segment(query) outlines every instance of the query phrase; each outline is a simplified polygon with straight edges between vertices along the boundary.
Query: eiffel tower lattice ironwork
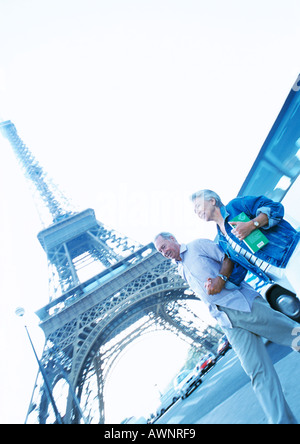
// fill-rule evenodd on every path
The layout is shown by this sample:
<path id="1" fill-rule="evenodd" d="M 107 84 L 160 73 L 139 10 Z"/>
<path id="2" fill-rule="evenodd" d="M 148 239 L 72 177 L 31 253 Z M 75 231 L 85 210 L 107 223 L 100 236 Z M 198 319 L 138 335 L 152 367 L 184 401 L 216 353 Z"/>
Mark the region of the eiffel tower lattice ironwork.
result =
<path id="1" fill-rule="evenodd" d="M 0 122 L 0 131 L 9 141 L 23 170 L 39 199 L 39 213 L 48 217 L 41 216 L 45 228 L 38 233 L 38 238 L 47 255 L 50 273 L 49 283 L 50 291 L 49 303 L 36 312 L 45 335 L 45 346 L 41 360 L 54 400 L 59 392 L 62 397 L 55 415 L 41 372 L 38 374 L 27 416 L 25 422 L 48 423 L 62 422 L 67 423 L 104 423 L 104 385 L 110 369 L 124 348 L 138 336 L 159 329 L 167 329 L 187 339 L 201 350 L 214 349 L 221 333 L 213 329 L 208 332 L 207 325 L 199 320 L 198 327 L 179 316 L 174 306 L 181 300 L 194 299 L 195 295 L 177 273 L 173 265 L 156 251 L 152 243 L 143 246 L 99 222 L 95 216 L 94 210 L 75 211 L 69 207 L 69 203 L 18 136 L 15 126 L 11 121 Z"/>

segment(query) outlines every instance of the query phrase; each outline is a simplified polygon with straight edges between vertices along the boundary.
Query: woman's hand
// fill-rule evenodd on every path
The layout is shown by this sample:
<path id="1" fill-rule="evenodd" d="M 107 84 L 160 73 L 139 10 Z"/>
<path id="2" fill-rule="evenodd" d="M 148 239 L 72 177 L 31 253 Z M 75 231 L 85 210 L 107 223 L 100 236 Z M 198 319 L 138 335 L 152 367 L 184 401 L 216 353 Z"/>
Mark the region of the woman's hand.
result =
<path id="1" fill-rule="evenodd" d="M 232 230 L 232 234 L 242 241 L 243 240 L 256 229 L 252 221 L 248 221 L 250 222 L 230 222 L 229 221 L 230 225 L 234 226 L 234 229 Z"/>

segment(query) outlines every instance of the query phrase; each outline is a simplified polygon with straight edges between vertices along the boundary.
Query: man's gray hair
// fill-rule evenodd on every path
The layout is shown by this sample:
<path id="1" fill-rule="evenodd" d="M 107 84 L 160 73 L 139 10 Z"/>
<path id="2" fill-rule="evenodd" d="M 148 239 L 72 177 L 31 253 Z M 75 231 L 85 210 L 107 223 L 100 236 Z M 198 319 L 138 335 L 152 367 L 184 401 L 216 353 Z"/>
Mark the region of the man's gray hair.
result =
<path id="1" fill-rule="evenodd" d="M 168 232 L 162 232 L 158 234 L 157 234 L 154 239 L 154 242 L 156 242 L 156 240 L 160 237 L 164 238 L 165 239 L 170 239 L 171 237 L 175 238 L 176 237 L 172 234 Z"/>
<path id="2" fill-rule="evenodd" d="M 191 195 L 190 199 L 193 201 L 197 198 L 201 198 L 206 201 L 207 201 L 213 198 L 216 202 L 216 206 L 218 207 L 222 207 L 223 205 L 223 204 L 219 195 L 213 191 L 211 190 L 206 189 L 195 192 Z"/>

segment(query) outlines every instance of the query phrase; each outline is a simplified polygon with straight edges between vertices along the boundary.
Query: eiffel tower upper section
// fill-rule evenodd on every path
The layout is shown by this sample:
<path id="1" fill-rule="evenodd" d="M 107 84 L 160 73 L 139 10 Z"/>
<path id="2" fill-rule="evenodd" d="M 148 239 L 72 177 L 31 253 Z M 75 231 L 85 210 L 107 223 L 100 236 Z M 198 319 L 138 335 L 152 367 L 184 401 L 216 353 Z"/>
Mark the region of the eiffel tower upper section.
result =
<path id="1" fill-rule="evenodd" d="M 25 176 L 29 181 L 36 201 L 41 222 L 44 227 L 72 215 L 74 211 L 69 201 L 54 183 L 21 139 L 18 134 L 14 124 L 10 121 L 0 122 L 0 130 L 4 137 L 8 139 L 11 145 Z"/>
<path id="2" fill-rule="evenodd" d="M 97 220 L 93 209 L 87 209 L 83 211 L 75 211 L 68 200 L 54 183 L 20 138 L 13 123 L 9 120 L 0 123 L 0 131 L 9 141 L 24 173 L 32 189 L 40 218 L 44 229 L 38 233 L 38 238 L 47 255 L 50 275 L 49 276 L 50 300 L 55 299 L 94 275 L 113 265 L 141 247 L 141 245 L 109 228 Z"/>

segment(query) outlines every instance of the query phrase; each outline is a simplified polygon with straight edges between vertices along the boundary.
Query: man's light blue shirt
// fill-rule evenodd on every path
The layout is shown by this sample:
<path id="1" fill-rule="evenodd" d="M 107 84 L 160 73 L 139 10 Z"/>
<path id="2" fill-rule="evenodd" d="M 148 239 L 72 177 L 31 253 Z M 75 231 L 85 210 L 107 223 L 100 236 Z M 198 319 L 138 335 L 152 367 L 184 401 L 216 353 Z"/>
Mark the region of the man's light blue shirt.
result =
<path id="1" fill-rule="evenodd" d="M 222 327 L 232 328 L 232 325 L 228 317 L 224 312 L 220 311 L 218 307 L 225 307 L 245 312 L 251 311 L 253 301 L 259 294 L 248 284 L 244 281 L 238 286 L 228 282 L 220 293 L 215 295 L 208 295 L 204 285 L 208 278 L 215 278 L 220 271 L 225 255 L 219 246 L 212 241 L 207 239 L 198 239 L 188 244 L 182 244 L 180 250 L 181 261 L 177 261 L 178 269 L 179 273 L 187 282 L 191 288 L 208 307 L 210 313 Z"/>

